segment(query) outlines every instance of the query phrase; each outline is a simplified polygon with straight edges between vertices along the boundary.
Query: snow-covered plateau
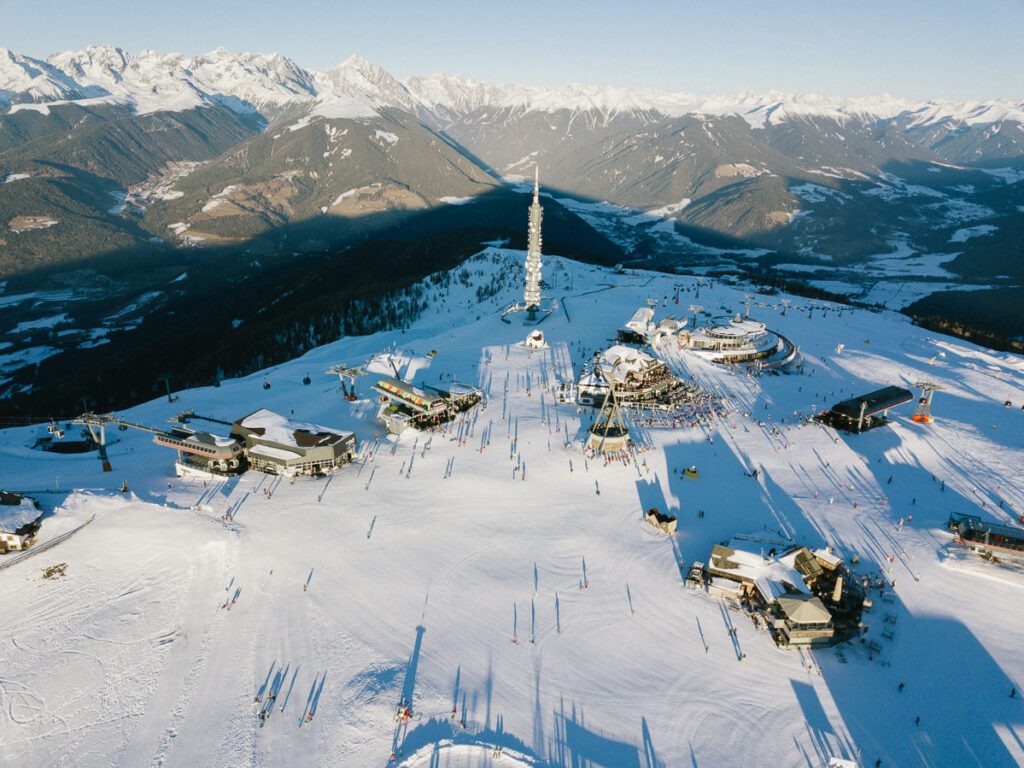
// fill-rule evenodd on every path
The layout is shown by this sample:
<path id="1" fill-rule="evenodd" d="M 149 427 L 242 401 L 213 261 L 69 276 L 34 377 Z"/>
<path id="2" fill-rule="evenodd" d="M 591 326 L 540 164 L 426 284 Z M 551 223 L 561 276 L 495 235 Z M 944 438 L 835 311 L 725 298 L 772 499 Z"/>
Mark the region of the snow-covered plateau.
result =
<path id="1" fill-rule="evenodd" d="M 0 430 L 3 485 L 36 496 L 47 512 L 33 554 L 0 556 L 0 764 L 30 768 L 58 765 L 179 766 L 825 766 L 836 757 L 864 766 L 1014 766 L 1024 763 L 1024 712 L 1021 699 L 1024 570 L 965 552 L 944 529 L 950 513 L 969 513 L 1011 525 L 1024 507 L 1024 360 L 925 331 L 898 315 L 779 295 L 754 297 L 749 314 L 798 345 L 803 371 L 775 376 L 715 366 L 663 342 L 651 350 L 677 373 L 721 399 L 726 414 L 680 429 L 631 424 L 638 450 L 624 462 L 586 458 L 581 446 L 594 411 L 559 402 L 556 393 L 648 298 L 657 301 L 656 320 L 699 303 L 715 315 L 741 313 L 749 287 L 640 271 L 625 274 L 545 256 L 546 293 L 557 305 L 541 326 L 549 348 L 529 351 L 521 344 L 531 328 L 501 321 L 500 312 L 521 297 L 522 252 L 492 247 L 450 274 L 426 281 L 429 303 L 409 329 L 342 339 L 280 366 L 213 387 L 181 391 L 118 414 L 129 422 L 160 427 L 181 410 L 232 421 L 260 408 L 357 434 L 358 458 L 328 478 L 287 480 L 252 471 L 219 480 L 174 476 L 174 454 L 140 431 L 117 432 L 105 474 L 95 453 L 61 455 L 31 449 L 42 427 Z M 737 534 L 831 549 L 861 576 L 886 580 L 886 600 L 875 590 L 862 637 L 814 651 L 782 650 L 732 602 L 684 587 L 685 569 Z M 480 386 L 485 401 L 437 432 L 385 436 L 370 385 L 392 367 L 413 383 L 440 386 L 452 380 Z M 806 418 L 852 395 L 922 380 L 938 384 L 930 426 L 912 422 L 913 402 L 891 411 L 891 424 L 857 435 L 839 434 Z M 357 379 L 358 400 L 345 400 L 328 366 L 372 360 L 369 374 Z M 678 531 L 665 536 L 642 519 L 651 506 L 678 515 Z M 395 721 L 403 699 L 412 717 Z"/>

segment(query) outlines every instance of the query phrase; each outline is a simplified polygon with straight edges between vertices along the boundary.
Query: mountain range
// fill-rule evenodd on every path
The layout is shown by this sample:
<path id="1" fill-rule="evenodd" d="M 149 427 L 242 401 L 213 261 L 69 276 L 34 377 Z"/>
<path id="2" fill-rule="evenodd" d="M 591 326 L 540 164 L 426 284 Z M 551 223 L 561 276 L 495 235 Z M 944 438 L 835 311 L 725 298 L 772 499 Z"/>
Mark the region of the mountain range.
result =
<path id="1" fill-rule="evenodd" d="M 701 254 L 686 241 L 717 245 L 739 242 L 790 256 L 814 254 L 845 262 L 882 252 L 918 218 L 927 231 L 948 229 L 1017 211 L 1015 189 L 1002 207 L 978 200 L 1019 180 L 1024 164 L 1024 101 L 915 102 L 890 96 L 847 99 L 784 93 L 705 97 L 643 89 L 573 85 L 549 88 L 484 83 L 450 75 L 398 79 L 358 55 L 327 71 L 307 69 L 280 54 L 236 54 L 220 49 L 195 57 L 92 46 L 40 60 L 0 49 L 0 201 L 0 215 L 9 230 L 0 270 L 9 274 L 53 262 L 53 246 L 63 234 L 83 239 L 82 258 L 117 248 L 162 244 L 236 244 L 269 233 L 281 225 L 327 217 L 299 249 L 338 243 L 360 229 L 352 220 L 372 211 L 418 210 L 481 194 L 540 165 L 546 184 L 572 196 L 677 220 L 681 235 L 667 245 L 695 257 Z M 642 232 L 617 240 L 630 252 L 665 251 Z M 813 212 L 828 219 L 827 227 L 807 218 Z M 931 207 L 904 205 L 930 196 Z"/>
<path id="2" fill-rule="evenodd" d="M 486 83 L 451 75 L 398 78 L 358 55 L 329 70 L 312 70 L 278 54 L 233 53 L 221 48 L 195 57 L 94 46 L 37 59 L 0 48 L 0 277 L 11 291 L 84 291 L 88 299 L 59 310 L 98 317 L 153 293 L 184 293 L 211 301 L 242 281 L 275 289 L 296 265 L 331 264 L 369 243 L 436 238 L 418 266 L 403 260 L 402 275 L 418 280 L 477 242 L 522 237 L 528 180 L 539 165 L 546 208 L 545 245 L 549 251 L 588 260 L 705 274 L 730 274 L 974 327 L 1008 338 L 1024 337 L 1024 322 L 1012 311 L 1024 294 L 1024 100 L 914 101 L 893 96 L 842 98 L 777 92 L 713 97 L 648 89 L 578 85 L 543 87 Z M 54 306 L 10 303 L 7 357 L 23 349 L 63 346 L 60 325 L 23 333 Z M 192 280 L 165 285 L 183 273 L 205 275 L 202 289 Z M 30 359 L 3 360 L 8 371 Z M 406 252 L 401 244 L 370 249 Z"/>
<path id="3" fill-rule="evenodd" d="M 739 116 L 755 128 L 807 117 L 869 122 L 898 121 L 906 130 L 942 126 L 951 131 L 968 126 L 1024 123 L 1024 102 L 1007 99 L 960 102 L 936 100 L 917 102 L 892 96 L 843 98 L 776 92 L 758 95 L 748 91 L 732 96 L 703 96 L 654 90 L 578 85 L 543 87 L 487 83 L 453 75 L 415 76 L 401 82 L 378 66 L 355 54 L 329 71 L 308 69 L 279 54 L 232 53 L 222 48 L 194 57 L 145 51 L 135 55 L 115 46 L 105 45 L 58 53 L 40 60 L 0 48 L 0 103 L 19 105 L 80 101 L 129 104 L 138 113 L 180 110 L 221 103 L 243 113 L 258 112 L 266 116 L 291 105 L 326 104 L 344 99 L 352 103 L 353 116 L 368 116 L 383 106 L 450 116 L 465 114 L 484 108 L 512 109 L 526 112 L 593 111 L 608 117 L 624 113 L 645 113 L 667 117 L 690 115 Z"/>

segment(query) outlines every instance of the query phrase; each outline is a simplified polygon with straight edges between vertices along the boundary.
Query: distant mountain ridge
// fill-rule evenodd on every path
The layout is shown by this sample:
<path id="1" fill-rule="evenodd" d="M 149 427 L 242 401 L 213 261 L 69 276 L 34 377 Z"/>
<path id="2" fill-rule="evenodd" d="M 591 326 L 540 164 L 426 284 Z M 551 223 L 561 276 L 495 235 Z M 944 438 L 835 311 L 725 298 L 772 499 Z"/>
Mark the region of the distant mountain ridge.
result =
<path id="1" fill-rule="evenodd" d="M 344 98 L 361 99 L 368 108 L 394 107 L 413 112 L 425 110 L 443 115 L 464 114 L 483 108 L 513 109 L 524 112 L 595 111 L 606 115 L 651 113 L 666 117 L 696 115 L 741 117 L 755 128 L 799 118 L 823 118 L 868 122 L 899 121 L 907 130 L 949 123 L 968 126 L 1009 122 L 1024 123 L 1024 100 L 1004 99 L 962 101 L 942 100 L 915 101 L 888 95 L 846 98 L 774 91 L 763 94 L 745 92 L 730 96 L 705 96 L 652 89 L 572 84 L 550 87 L 490 83 L 453 75 L 412 76 L 403 82 L 356 54 L 331 70 L 307 69 L 281 54 L 232 53 L 223 48 L 193 57 L 145 50 L 136 54 L 111 45 L 93 45 L 79 51 L 65 51 L 40 60 L 0 48 L 0 105 L 37 105 L 62 101 L 102 100 L 133 105 L 137 113 L 180 110 L 218 102 L 240 111 L 272 111 L 290 105 L 325 103 Z"/>

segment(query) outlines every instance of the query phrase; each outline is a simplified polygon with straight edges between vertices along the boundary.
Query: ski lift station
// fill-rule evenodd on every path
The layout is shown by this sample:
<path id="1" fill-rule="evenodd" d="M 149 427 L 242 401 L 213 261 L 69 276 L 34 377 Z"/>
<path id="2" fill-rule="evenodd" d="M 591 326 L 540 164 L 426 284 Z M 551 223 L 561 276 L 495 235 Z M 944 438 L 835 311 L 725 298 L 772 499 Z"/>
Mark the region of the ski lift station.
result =
<path id="1" fill-rule="evenodd" d="M 285 476 L 324 475 L 353 460 L 356 452 L 355 434 L 317 425 L 293 421 L 266 409 L 260 409 L 234 422 L 231 428 L 231 435 L 244 449 L 250 467 L 263 472 Z"/>
<path id="2" fill-rule="evenodd" d="M 947 525 L 950 531 L 956 534 L 955 542 L 986 557 L 1016 561 L 1024 561 L 1024 529 L 985 521 L 974 515 L 959 515 L 951 517 Z"/>
<path id="3" fill-rule="evenodd" d="M 111 469 L 106 449 L 107 444 L 106 433 L 108 426 L 116 426 L 120 430 L 134 429 L 152 434 L 154 444 L 175 449 L 177 453 L 175 467 L 177 476 L 242 473 L 249 467 L 266 473 L 291 477 L 305 475 L 323 475 L 353 460 L 356 450 L 355 434 L 317 425 L 293 421 L 266 409 L 259 409 L 233 422 L 197 415 L 188 410 L 171 420 L 177 423 L 165 430 L 123 420 L 112 414 L 87 413 L 75 419 L 75 423 L 85 425 L 99 450 L 105 472 Z M 207 421 L 231 427 L 228 436 L 193 429 L 186 423 L 191 420 Z"/>
<path id="4" fill-rule="evenodd" d="M 856 433 L 887 423 L 887 416 L 890 409 L 909 402 L 914 399 L 913 394 L 905 388 L 894 386 L 890 386 L 837 403 L 819 417 L 820 421 L 836 428 Z"/>
<path id="5" fill-rule="evenodd" d="M 154 432 L 154 443 L 177 450 L 178 454 L 176 468 L 179 476 L 193 471 L 227 473 L 238 472 L 244 468 L 245 458 L 243 446 L 235 439 L 212 434 L 204 431 L 195 431 L 183 426 Z"/>
<path id="6" fill-rule="evenodd" d="M 391 434 L 400 435 L 406 428 L 429 429 L 451 421 L 457 414 L 470 409 L 482 400 L 482 391 L 478 388 L 453 382 L 446 390 L 429 387 L 419 388 L 396 377 L 388 377 L 378 381 L 372 388 L 379 394 L 381 403 L 378 416 Z"/>

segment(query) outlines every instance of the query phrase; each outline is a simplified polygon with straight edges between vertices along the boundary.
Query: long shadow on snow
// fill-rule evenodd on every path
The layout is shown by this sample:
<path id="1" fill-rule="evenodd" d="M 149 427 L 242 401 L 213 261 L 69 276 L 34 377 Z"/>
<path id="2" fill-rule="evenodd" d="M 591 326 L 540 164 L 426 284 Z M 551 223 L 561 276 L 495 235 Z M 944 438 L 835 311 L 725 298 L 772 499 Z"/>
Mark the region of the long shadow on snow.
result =
<path id="1" fill-rule="evenodd" d="M 874 598 L 877 606 L 863 617 L 869 633 L 837 647 L 837 651 L 814 652 L 834 702 L 856 746 L 847 743 L 838 745 L 851 756 L 859 747 L 865 766 L 881 757 L 883 765 L 918 766 L 1010 766 L 1018 764 L 1005 743 L 1015 743 L 1024 751 L 1024 720 L 1019 699 L 1008 697 L 1015 685 L 968 628 L 956 618 L 914 615 L 887 589 L 887 601 Z M 888 553 L 898 548 L 885 528 L 886 518 L 901 514 L 887 509 L 878 501 L 890 486 L 887 481 L 893 467 L 876 459 L 900 444 L 899 437 L 885 429 L 846 437 L 864 463 L 852 476 L 845 467 L 832 467 L 855 498 L 863 498 L 865 490 L 880 496 L 865 503 L 877 507 L 861 510 L 870 516 L 861 526 L 869 550 L 860 552 L 863 561 L 857 572 L 871 574 L 885 567 Z M 835 753 L 829 749 L 829 736 L 836 737 L 819 701 L 793 683 L 816 754 L 804 756 L 810 766 L 821 764 L 819 759 Z M 791 502 L 797 542 L 818 546 L 810 529 L 848 552 L 850 547 Z M 785 498 L 769 474 L 763 478 L 770 496 Z M 930 519 L 920 498 L 921 524 L 927 526 L 938 520 L 934 511 Z M 933 496 L 957 498 L 949 489 L 940 492 L 936 481 Z M 879 677 L 888 691 L 879 697 Z M 882 650 L 871 650 L 867 643 L 873 639 Z M 907 684 L 903 694 L 897 689 L 900 682 Z M 943 720 L 952 712 L 957 713 L 954 720 Z M 846 479 L 856 481 L 852 491 Z"/>
<path id="2" fill-rule="evenodd" d="M 585 767 L 624 768 L 663 768 L 664 763 L 658 760 L 647 719 L 642 717 L 639 744 L 614 738 L 584 723 L 583 710 L 572 704 L 567 714 L 564 699 L 560 704 L 560 709 L 553 712 L 553 736 L 545 741 L 539 698 L 539 669 L 534 683 L 537 689 L 534 716 L 534 748 L 529 747 L 520 737 L 505 730 L 501 713 L 494 714 L 495 724 L 491 726 L 490 698 L 493 681 L 488 675 L 482 696 L 487 700 L 484 726 L 478 730 L 459 730 L 454 721 L 436 716 L 421 722 L 405 734 L 401 741 L 402 753 L 408 757 L 433 744 L 437 755 L 441 741 L 471 745 L 487 749 L 501 748 L 516 751 L 535 761 L 538 768 L 581 768 Z M 475 708 L 480 691 L 472 694 L 473 705 L 467 709 L 465 705 L 468 691 L 456 689 L 455 697 L 462 693 L 463 716 L 468 718 Z"/>
<path id="3" fill-rule="evenodd" d="M 678 549 L 676 559 L 704 560 L 713 544 L 726 541 L 736 534 L 753 534 L 757 533 L 794 540 L 804 539 L 816 530 L 816 526 L 763 468 L 759 479 L 748 476 L 742 458 L 731 451 L 728 444 L 715 443 L 711 460 L 707 456 L 708 442 L 682 442 L 665 446 L 666 463 L 670 470 L 667 476 L 668 493 L 655 481 L 637 483 L 641 502 L 663 500 L 667 497 L 679 499 L 680 503 L 673 508 L 679 519 Z M 696 479 L 686 478 L 680 469 L 697 463 L 700 477 Z M 697 517 L 700 511 L 704 512 L 704 518 Z"/>
<path id="4" fill-rule="evenodd" d="M 1014 684 L 967 627 L 956 619 L 935 616 L 915 617 L 898 603 L 882 603 L 871 618 L 880 625 L 883 610 L 896 616 L 894 640 L 884 641 L 881 655 L 868 662 L 860 652 L 844 664 L 831 654 L 819 656 L 822 673 L 837 707 L 867 766 L 880 757 L 883 765 L 916 766 L 981 766 L 997 768 L 1019 765 L 1005 744 L 1016 742 L 1018 751 L 1024 750 L 1024 720 L 1019 699 L 1008 697 Z M 814 732 L 824 733 L 816 708 L 804 706 L 804 711 Z M 885 692 L 878 694 L 880 678 Z M 898 687 L 902 681 L 906 686 L 902 694 Z M 882 667 L 884 659 L 892 666 Z"/>
<path id="5" fill-rule="evenodd" d="M 564 700 L 559 711 L 555 713 L 554 730 L 554 752 L 550 756 L 551 764 L 560 768 L 583 766 L 602 766 L 606 768 L 641 768 L 640 756 L 636 745 L 609 737 L 585 725 L 582 710 L 578 712 L 575 703 L 566 714 Z M 647 748 L 649 733 L 645 737 L 645 751 Z M 644 720 L 644 729 L 646 732 L 646 721 Z"/>

